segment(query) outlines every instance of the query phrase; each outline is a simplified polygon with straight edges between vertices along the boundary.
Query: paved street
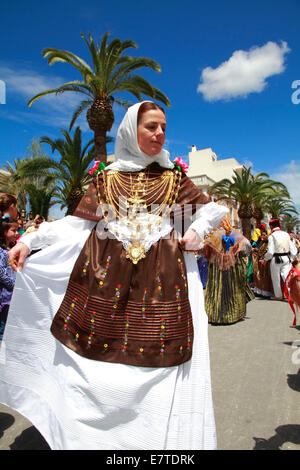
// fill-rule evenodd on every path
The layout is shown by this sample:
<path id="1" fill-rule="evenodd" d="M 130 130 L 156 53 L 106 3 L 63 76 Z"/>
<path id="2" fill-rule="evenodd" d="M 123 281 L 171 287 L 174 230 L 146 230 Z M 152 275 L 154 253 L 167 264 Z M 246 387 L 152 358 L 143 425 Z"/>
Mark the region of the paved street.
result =
<path id="1" fill-rule="evenodd" d="M 211 357 L 212 381 L 219 450 L 265 450 L 269 449 L 288 450 L 300 450 L 300 311 L 297 327 L 292 327 L 293 315 L 287 302 L 277 302 L 255 299 L 248 306 L 246 319 L 234 325 L 220 326 L 209 325 L 209 333 Z M 39 433 L 30 423 L 17 413 L 0 404 L 0 450 L 31 450 L 48 449 L 47 445 Z"/>

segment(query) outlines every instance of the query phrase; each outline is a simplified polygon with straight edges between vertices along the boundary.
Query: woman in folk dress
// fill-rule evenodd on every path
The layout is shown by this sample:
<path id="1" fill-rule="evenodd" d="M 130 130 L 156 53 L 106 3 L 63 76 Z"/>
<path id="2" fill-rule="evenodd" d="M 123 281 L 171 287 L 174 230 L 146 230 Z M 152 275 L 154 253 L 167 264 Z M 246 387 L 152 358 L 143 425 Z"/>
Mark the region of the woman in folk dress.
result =
<path id="1" fill-rule="evenodd" d="M 28 235 L 10 254 L 12 264 L 19 267 L 9 320 L 0 357 L 0 401 L 24 415 L 37 427 L 52 449 L 216 449 L 216 434 L 211 389 L 207 326 L 202 287 L 193 250 L 197 249 L 205 235 L 220 223 L 228 209 L 209 201 L 193 184 L 181 169 L 170 161 L 168 152 L 163 149 L 166 127 L 165 112 L 153 102 L 142 102 L 129 108 L 118 130 L 115 152 L 116 161 L 97 174 L 74 214 L 54 222 L 42 224 L 39 231 Z M 182 225 L 183 214 L 192 222 L 180 240 L 174 228 Z M 29 258 L 22 269 L 27 253 L 40 248 L 44 248 Z"/>

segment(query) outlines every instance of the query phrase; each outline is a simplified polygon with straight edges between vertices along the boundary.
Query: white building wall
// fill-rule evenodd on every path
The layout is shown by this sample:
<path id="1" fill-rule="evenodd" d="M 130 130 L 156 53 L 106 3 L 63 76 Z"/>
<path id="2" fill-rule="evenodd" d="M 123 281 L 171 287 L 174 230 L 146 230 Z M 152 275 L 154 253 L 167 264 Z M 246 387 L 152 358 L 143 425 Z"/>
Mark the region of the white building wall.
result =
<path id="1" fill-rule="evenodd" d="M 239 164 L 237 160 L 233 158 L 218 160 L 216 155 L 211 148 L 197 150 L 196 146 L 192 146 L 192 149 L 189 153 L 189 169 L 187 174 L 191 178 L 195 177 L 199 175 L 205 175 L 214 182 L 218 182 L 222 179 L 227 178 L 232 179 L 233 174 L 233 170 L 238 170 L 243 168 L 243 165 Z"/>
<path id="2" fill-rule="evenodd" d="M 232 158 L 218 160 L 217 156 L 210 147 L 209 148 L 198 150 L 193 144 L 191 152 L 189 152 L 189 169 L 187 174 L 191 179 L 202 191 L 207 192 L 208 187 L 215 183 L 225 178 L 232 179 L 234 170 L 242 170 L 243 166 L 236 159 Z M 237 228 L 240 228 L 240 222 L 237 213 L 237 208 L 232 206 L 224 201 L 218 202 L 229 207 L 230 211 L 228 217 L 231 225 Z"/>

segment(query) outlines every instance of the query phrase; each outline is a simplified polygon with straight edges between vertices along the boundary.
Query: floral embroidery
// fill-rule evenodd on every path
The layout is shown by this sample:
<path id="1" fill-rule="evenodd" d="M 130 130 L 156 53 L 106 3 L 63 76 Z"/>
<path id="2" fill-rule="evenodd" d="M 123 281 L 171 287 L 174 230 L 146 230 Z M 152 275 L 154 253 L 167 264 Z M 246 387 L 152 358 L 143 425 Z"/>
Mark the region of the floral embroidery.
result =
<path id="1" fill-rule="evenodd" d="M 114 305 L 110 311 L 111 321 L 113 321 L 115 317 L 116 313 L 116 311 L 120 297 L 120 292 L 121 284 L 118 284 L 116 288 L 115 289 Z"/>
<path id="2" fill-rule="evenodd" d="M 90 261 L 90 255 L 88 255 L 83 267 L 82 271 L 81 276 L 82 277 L 86 276 L 87 272 L 87 269 L 89 265 Z"/>
<path id="3" fill-rule="evenodd" d="M 65 318 L 65 321 L 62 330 L 66 331 L 68 327 L 68 323 L 70 319 L 74 308 L 78 299 L 79 298 L 75 297 L 72 302 L 68 312 Z"/>
<path id="4" fill-rule="evenodd" d="M 178 257 L 178 262 L 180 267 L 181 275 L 181 276 L 184 281 L 184 285 L 186 291 L 187 289 L 187 280 L 185 272 L 183 263 L 181 259 L 179 258 Z"/>
<path id="5" fill-rule="evenodd" d="M 144 348 L 140 347 L 139 350 L 138 354 L 142 359 L 143 357 Z"/>
<path id="6" fill-rule="evenodd" d="M 127 352 L 128 339 L 129 321 L 129 314 L 126 314 L 125 318 L 126 320 L 124 334 L 123 346 L 122 347 L 122 351 L 125 355 Z"/>
<path id="7" fill-rule="evenodd" d="M 106 278 L 110 263 L 111 258 L 110 254 L 107 258 L 106 263 L 106 265 L 103 272 L 100 277 L 99 286 L 98 284 L 98 289 L 102 289 L 103 288 L 103 284 L 105 279 Z"/>
<path id="8" fill-rule="evenodd" d="M 79 334 L 77 333 L 76 333 L 74 341 L 75 342 L 77 343 L 79 338 Z"/>
<path id="9" fill-rule="evenodd" d="M 164 357 L 165 351 L 165 344 L 164 340 L 165 336 L 165 319 L 163 316 L 161 319 L 160 342 L 161 342 L 160 351 L 160 356 L 163 357 Z"/>
<path id="10" fill-rule="evenodd" d="M 105 353 L 107 350 L 109 345 L 106 343 L 103 345 L 103 348 L 102 353 Z"/>
<path id="11" fill-rule="evenodd" d="M 85 313 L 86 310 L 89 297 L 89 295 L 87 295 L 84 305 L 82 311 L 82 313 Z"/>
<path id="12" fill-rule="evenodd" d="M 183 346 L 181 345 L 179 349 L 179 353 L 182 357 L 183 353 Z"/>
<path id="13" fill-rule="evenodd" d="M 146 312 L 145 301 L 147 292 L 147 288 L 144 288 L 144 293 L 142 303 L 142 324 L 145 324 L 146 319 L 146 315 L 145 310 Z"/>
<path id="14" fill-rule="evenodd" d="M 176 292 L 176 296 L 177 308 L 178 314 L 177 318 L 179 325 L 181 322 L 181 300 L 180 293 L 180 289 L 177 285 L 175 286 Z"/>
<path id="15" fill-rule="evenodd" d="M 95 317 L 96 313 L 95 311 L 91 313 L 91 321 L 90 319 L 91 324 L 90 329 L 90 333 L 88 339 L 87 349 L 90 349 L 95 330 Z"/>
<path id="16" fill-rule="evenodd" d="M 160 276 L 160 268 L 158 268 L 158 270 L 155 280 L 158 285 L 157 290 L 158 294 L 161 295 L 162 295 L 162 288 Z"/>
<path id="17" fill-rule="evenodd" d="M 190 329 L 190 315 L 188 312 L 187 319 L 187 350 L 189 351 L 191 350 L 191 346 Z"/>

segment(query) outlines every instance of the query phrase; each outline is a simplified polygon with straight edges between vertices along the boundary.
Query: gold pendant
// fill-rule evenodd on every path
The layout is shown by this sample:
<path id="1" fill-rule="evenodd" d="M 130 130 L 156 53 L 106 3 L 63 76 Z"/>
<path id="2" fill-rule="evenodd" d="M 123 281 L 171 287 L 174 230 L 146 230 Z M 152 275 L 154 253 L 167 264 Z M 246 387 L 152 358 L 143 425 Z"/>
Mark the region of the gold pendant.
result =
<path id="1" fill-rule="evenodd" d="M 129 246 L 126 251 L 126 258 L 130 259 L 131 260 L 133 264 L 137 264 L 139 260 L 146 257 L 145 250 L 145 246 L 138 242 L 132 242 Z"/>

